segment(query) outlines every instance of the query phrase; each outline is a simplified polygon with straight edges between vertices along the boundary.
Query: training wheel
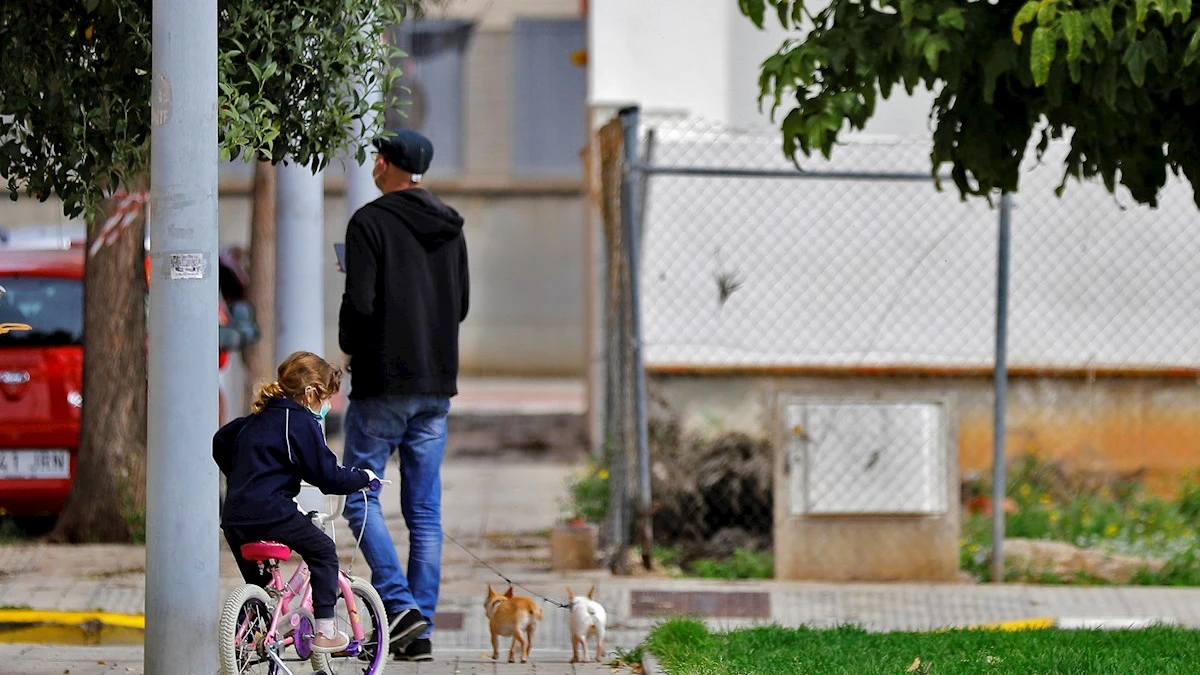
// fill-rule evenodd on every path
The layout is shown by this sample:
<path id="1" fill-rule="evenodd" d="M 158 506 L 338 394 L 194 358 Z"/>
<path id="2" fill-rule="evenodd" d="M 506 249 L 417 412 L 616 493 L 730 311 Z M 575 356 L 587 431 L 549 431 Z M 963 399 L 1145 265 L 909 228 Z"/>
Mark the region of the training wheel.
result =
<path id="1" fill-rule="evenodd" d="M 315 623 L 310 615 L 306 612 L 296 612 L 290 621 L 293 627 L 293 645 L 298 657 L 302 659 L 309 659 L 312 655 L 312 642 L 315 631 Z"/>

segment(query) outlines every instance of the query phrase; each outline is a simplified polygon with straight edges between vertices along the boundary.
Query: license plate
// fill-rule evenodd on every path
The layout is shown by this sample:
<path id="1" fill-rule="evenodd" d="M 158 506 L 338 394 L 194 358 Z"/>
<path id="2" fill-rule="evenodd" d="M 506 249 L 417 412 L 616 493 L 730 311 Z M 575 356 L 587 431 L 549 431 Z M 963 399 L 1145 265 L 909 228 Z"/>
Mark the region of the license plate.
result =
<path id="1" fill-rule="evenodd" d="M 70 477 L 70 458 L 68 450 L 0 450 L 0 479 L 64 479 Z"/>

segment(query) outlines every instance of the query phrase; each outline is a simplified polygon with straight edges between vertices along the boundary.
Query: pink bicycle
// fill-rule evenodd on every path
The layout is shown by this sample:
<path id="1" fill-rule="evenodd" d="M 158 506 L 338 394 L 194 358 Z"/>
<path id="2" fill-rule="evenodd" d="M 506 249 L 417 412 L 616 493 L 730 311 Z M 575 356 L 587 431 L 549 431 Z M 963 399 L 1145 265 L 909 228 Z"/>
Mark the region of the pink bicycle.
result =
<path id="1" fill-rule="evenodd" d="M 382 600 L 369 582 L 339 570 L 339 599 L 335 610 L 338 629 L 350 636 L 351 641 L 346 650 L 331 655 L 312 651 L 315 626 L 308 566 L 303 560 L 285 584 L 279 564 L 288 560 L 292 551 L 278 542 L 258 541 L 241 546 L 241 553 L 248 560 L 257 563 L 271 575 L 271 581 L 266 588 L 251 584 L 240 586 L 228 596 L 221 615 L 219 633 L 221 675 L 255 673 L 296 675 L 286 664 L 309 661 L 312 669 L 330 675 L 345 673 L 381 674 L 388 655 L 388 621 Z M 329 515 L 311 510 L 307 515 L 322 529 L 342 512 L 346 497 L 339 496 Z"/>

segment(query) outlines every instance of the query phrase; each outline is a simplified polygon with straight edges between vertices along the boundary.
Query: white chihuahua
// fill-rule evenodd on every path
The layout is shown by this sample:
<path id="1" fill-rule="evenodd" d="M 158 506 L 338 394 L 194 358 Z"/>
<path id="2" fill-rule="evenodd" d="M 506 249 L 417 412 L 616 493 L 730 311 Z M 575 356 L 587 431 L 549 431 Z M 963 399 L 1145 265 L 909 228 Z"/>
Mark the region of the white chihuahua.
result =
<path id="1" fill-rule="evenodd" d="M 594 584 L 586 597 L 576 597 L 568 586 L 567 589 L 570 608 L 569 624 L 572 637 L 572 663 L 585 662 L 589 660 L 587 639 L 594 636 L 597 641 L 595 660 L 600 661 L 605 654 L 604 643 L 607 617 L 604 607 L 593 599 L 596 590 Z"/>

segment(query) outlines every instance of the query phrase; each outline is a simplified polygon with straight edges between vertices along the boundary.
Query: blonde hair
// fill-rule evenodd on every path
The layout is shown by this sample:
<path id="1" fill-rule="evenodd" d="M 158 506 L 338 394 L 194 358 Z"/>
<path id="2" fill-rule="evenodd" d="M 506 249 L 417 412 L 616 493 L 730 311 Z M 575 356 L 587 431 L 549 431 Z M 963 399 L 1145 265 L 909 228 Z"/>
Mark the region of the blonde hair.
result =
<path id="1" fill-rule="evenodd" d="M 330 398 L 341 389 L 342 371 L 317 355 L 304 351 L 298 351 L 291 354 L 280 363 L 277 370 L 277 380 L 260 385 L 256 390 L 254 403 L 251 408 L 254 414 L 262 413 L 271 398 L 287 398 L 303 405 L 308 405 L 318 400 Z M 311 401 L 305 393 L 311 386 L 317 395 Z"/>

